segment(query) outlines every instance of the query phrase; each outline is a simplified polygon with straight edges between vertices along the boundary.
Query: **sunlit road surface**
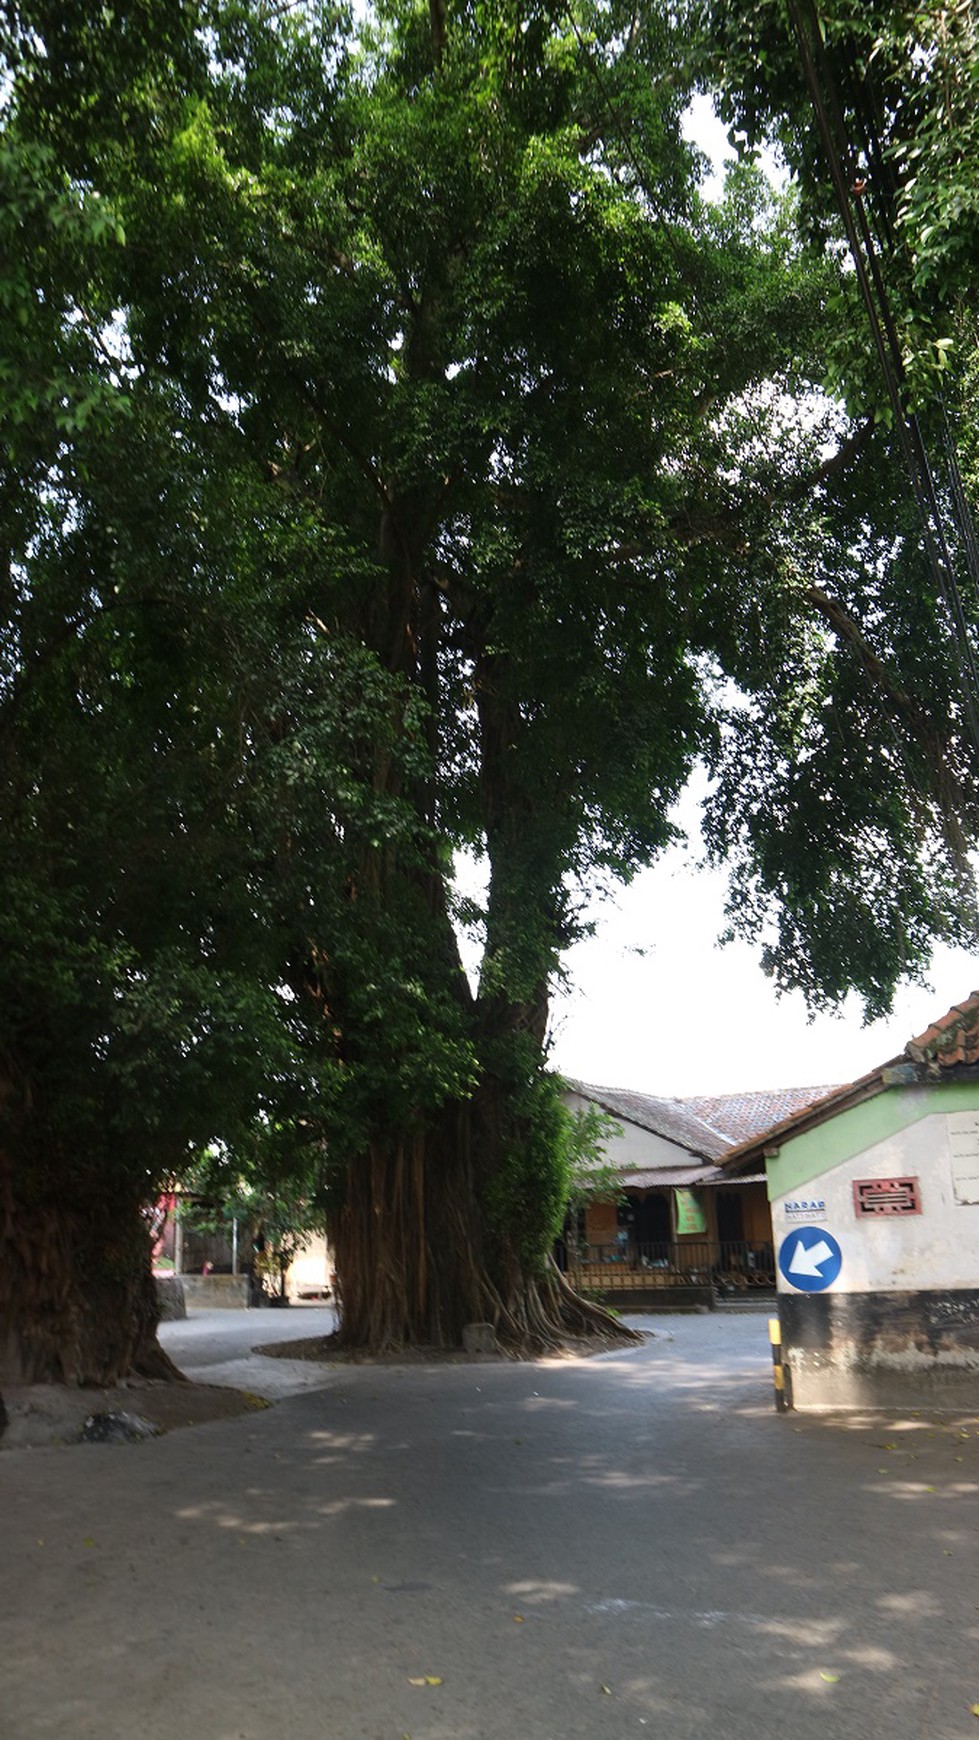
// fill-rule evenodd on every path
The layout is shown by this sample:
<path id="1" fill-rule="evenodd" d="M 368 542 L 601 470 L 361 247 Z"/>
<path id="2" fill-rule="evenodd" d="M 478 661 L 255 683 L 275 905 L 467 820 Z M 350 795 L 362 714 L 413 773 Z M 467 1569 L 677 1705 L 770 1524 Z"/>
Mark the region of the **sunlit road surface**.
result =
<path id="1" fill-rule="evenodd" d="M 219 1384 L 244 1389 L 272 1401 L 313 1388 L 323 1388 L 334 1380 L 329 1366 L 288 1357 L 288 1342 L 327 1336 L 337 1327 L 333 1305 L 296 1304 L 285 1309 L 268 1308 L 191 1311 L 187 1319 L 160 1325 L 160 1340 L 176 1366 L 192 1381 L 204 1384 Z M 270 1343 L 281 1351 L 273 1358 L 260 1351 Z"/>
<path id="2" fill-rule="evenodd" d="M 340 1368 L 322 1375 L 325 1388 L 287 1396 L 270 1410 L 134 1446 L 85 1446 L 5 1453 L 0 1459 L 0 1729 L 4 1740 L 192 1740 L 603 1740 L 612 1736 L 794 1740 L 979 1740 L 979 1422 L 886 1417 L 845 1422 L 774 1415 L 765 1316 L 638 1318 L 657 1332 L 642 1350 L 569 1363 Z"/>

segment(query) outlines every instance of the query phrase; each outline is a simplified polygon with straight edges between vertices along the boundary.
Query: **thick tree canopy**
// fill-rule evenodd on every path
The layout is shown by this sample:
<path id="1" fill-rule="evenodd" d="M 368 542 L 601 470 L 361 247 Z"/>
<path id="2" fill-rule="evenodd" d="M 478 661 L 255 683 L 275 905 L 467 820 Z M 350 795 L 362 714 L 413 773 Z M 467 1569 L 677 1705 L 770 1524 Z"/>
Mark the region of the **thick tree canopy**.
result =
<path id="1" fill-rule="evenodd" d="M 979 557 L 970 505 L 975 496 L 977 339 L 973 289 L 977 261 L 976 42 L 971 0 L 956 5 L 842 7 L 833 0 L 762 0 L 735 10 L 721 0 L 704 8 L 709 74 L 742 146 L 777 139 L 800 194 L 800 227 L 809 248 L 840 262 L 824 356 L 826 386 L 841 396 L 855 421 L 877 428 L 866 455 L 886 494 L 871 498 L 867 464 L 847 468 L 853 515 L 824 596 L 814 601 L 842 651 L 849 646 L 865 698 L 873 689 L 893 737 L 891 786 L 905 778 L 923 797 L 937 827 L 921 826 L 922 851 L 943 832 L 946 854 L 960 866 L 959 891 L 949 886 L 938 896 L 969 937 L 973 930 L 974 894 L 967 854 L 975 833 L 974 785 L 979 733 L 975 598 L 979 589 Z M 820 900 L 802 941 L 816 968 L 810 993 L 838 995 L 862 950 L 848 926 L 829 946 L 817 936 L 830 913 Z M 875 902 L 872 912 L 892 934 L 883 954 L 906 948 L 906 919 L 922 911 L 909 887 L 888 918 Z M 734 827 L 740 832 L 742 876 L 760 861 L 742 812 Z M 845 875 L 873 867 L 833 845 L 829 857 Z M 847 588 L 855 548 L 867 571 L 855 594 Z M 890 995 L 886 970 L 869 1010 L 886 1009 Z M 807 875 L 811 896 L 826 886 L 813 865 Z M 895 487 L 904 492 L 910 513 L 885 498 Z M 858 815 L 867 829 L 872 816 L 854 787 Z M 865 545 L 858 524 L 863 503 L 872 541 Z M 806 968 L 790 967 L 787 979 L 808 983 Z M 896 534 L 893 548 L 878 539 L 889 523 Z M 780 948 L 773 958 L 781 976 L 786 956 Z M 730 830 L 721 827 L 720 848 L 731 845 Z M 836 952 L 842 972 L 828 964 Z"/>
<path id="2" fill-rule="evenodd" d="M 356 21 L 336 7 L 171 4 L 7 8 L 3 109 L 5 426 L 3 667 L 4 979 L 0 1303 L 10 1367 L 93 1377 L 152 1354 L 152 1309 L 134 1304 L 146 1266 L 138 1213 L 159 1179 L 210 1137 L 241 1144 L 272 1128 L 326 1168 L 348 1342 L 456 1341 L 466 1320 L 489 1319 L 515 1348 L 599 1321 L 545 1267 L 565 1196 L 559 1107 L 544 1065 L 549 988 L 595 877 L 627 878 L 670 840 L 669 810 L 698 756 L 715 772 L 709 839 L 734 867 L 733 921 L 759 936 L 777 980 L 830 1002 L 855 985 L 875 1012 L 939 937 L 972 934 L 961 863 L 976 822 L 958 663 L 886 422 L 848 391 L 847 407 L 823 395 L 853 298 L 834 258 L 800 241 L 794 200 L 776 201 L 750 166 L 737 170 L 720 205 L 704 203 L 681 116 L 715 45 L 682 10 L 666 7 L 386 4 Z M 489 876 L 479 988 L 469 987 L 456 945 L 452 860 L 461 847 L 484 856 Z"/>

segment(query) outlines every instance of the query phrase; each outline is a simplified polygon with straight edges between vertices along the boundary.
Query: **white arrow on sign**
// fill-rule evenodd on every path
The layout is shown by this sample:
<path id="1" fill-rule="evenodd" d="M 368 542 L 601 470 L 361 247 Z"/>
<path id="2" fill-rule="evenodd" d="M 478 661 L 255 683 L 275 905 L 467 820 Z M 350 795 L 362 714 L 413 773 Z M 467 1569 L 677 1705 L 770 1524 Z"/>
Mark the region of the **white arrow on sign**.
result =
<path id="1" fill-rule="evenodd" d="M 826 1240 L 821 1240 L 813 1246 L 807 1248 L 800 1242 L 796 1247 L 788 1267 L 788 1272 L 814 1277 L 820 1274 L 821 1265 L 835 1254 Z"/>

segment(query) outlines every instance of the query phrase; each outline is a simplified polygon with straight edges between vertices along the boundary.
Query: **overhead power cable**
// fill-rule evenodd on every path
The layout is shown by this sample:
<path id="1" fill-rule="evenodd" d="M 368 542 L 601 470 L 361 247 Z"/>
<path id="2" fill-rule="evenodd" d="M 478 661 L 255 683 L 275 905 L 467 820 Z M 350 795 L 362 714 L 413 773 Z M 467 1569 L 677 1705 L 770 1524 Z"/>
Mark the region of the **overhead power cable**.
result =
<path id="1" fill-rule="evenodd" d="M 884 115 L 873 87 L 852 78 L 851 107 L 858 113 L 864 162 L 887 197 L 858 204 L 856 219 L 851 204 L 851 192 L 865 177 L 845 168 L 852 158 L 842 104 L 826 60 L 815 6 L 790 3 L 818 124 L 893 413 L 895 427 L 922 524 L 927 554 L 939 594 L 948 611 L 967 731 L 979 754 L 979 675 L 938 494 L 917 419 L 907 412 L 904 395 L 904 370 L 899 340 L 878 258 L 897 246 L 892 217 L 897 185 L 882 142 Z M 664 238 L 694 306 L 700 305 L 696 285 L 689 282 L 674 227 L 664 214 L 600 59 L 592 53 L 574 14 L 572 0 L 555 0 L 555 11 L 570 27 L 610 125 L 647 203 L 648 211 Z M 912 789 L 925 808 L 938 797 L 954 859 L 961 863 L 966 848 L 937 770 L 933 770 L 930 801 L 902 734 L 893 720 L 889 732 Z M 949 434 L 950 463 L 946 465 L 962 542 L 979 601 L 979 547 Z M 877 233 L 877 246 L 869 232 L 868 213 Z M 803 20 L 808 13 L 812 36 L 806 33 Z"/>
<path id="2" fill-rule="evenodd" d="M 953 543 L 957 548 L 979 599 L 979 545 L 947 424 L 945 419 L 945 468 L 952 515 L 942 503 L 919 417 L 907 405 L 907 383 L 900 341 L 868 212 L 874 213 L 874 226 L 887 252 L 897 247 L 892 212 L 894 193 L 893 176 L 883 150 L 871 86 L 867 82 L 854 106 L 866 161 L 861 166 L 853 150 L 838 83 L 823 36 L 815 0 L 787 0 L 818 129 L 886 389 L 896 435 L 921 522 L 928 561 L 950 620 L 966 723 L 974 746 L 979 754 L 979 665 L 958 583 Z M 878 180 L 875 188 L 869 177 L 871 169 Z"/>

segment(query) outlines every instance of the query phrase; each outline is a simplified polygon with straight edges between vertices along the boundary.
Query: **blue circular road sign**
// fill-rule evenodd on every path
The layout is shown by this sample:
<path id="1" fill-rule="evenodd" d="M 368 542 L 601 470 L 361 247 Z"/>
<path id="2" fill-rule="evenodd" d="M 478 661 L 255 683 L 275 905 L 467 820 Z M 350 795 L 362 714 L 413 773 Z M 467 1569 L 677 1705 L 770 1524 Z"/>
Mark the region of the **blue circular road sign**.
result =
<path id="1" fill-rule="evenodd" d="M 791 1286 L 805 1292 L 813 1293 L 825 1290 L 832 1286 L 840 1273 L 843 1261 L 841 1247 L 835 1238 L 818 1225 L 804 1225 L 794 1229 L 783 1241 L 779 1251 L 778 1263 L 782 1275 Z"/>

